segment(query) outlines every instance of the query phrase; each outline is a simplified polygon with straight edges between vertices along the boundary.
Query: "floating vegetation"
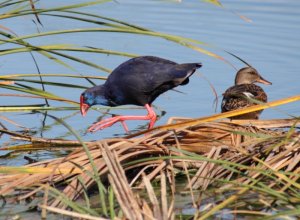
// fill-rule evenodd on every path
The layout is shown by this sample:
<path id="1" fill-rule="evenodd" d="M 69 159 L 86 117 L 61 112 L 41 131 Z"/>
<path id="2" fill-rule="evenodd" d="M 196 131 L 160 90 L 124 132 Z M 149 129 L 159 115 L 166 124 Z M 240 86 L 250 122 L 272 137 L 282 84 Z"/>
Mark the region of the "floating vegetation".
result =
<path id="1" fill-rule="evenodd" d="M 39 161 L 25 156 L 29 164 L 25 166 L 0 166 L 0 196 L 2 204 L 1 217 L 11 215 L 11 211 L 6 212 L 6 206 L 18 203 L 25 204 L 25 210 L 41 210 L 41 218 L 46 218 L 51 213 L 82 219 L 167 219 L 184 218 L 204 219 L 230 215 L 233 218 L 241 216 L 260 217 L 266 219 L 300 215 L 299 153 L 300 149 L 299 118 L 295 117 L 286 119 L 229 121 L 224 118 L 281 105 L 300 100 L 300 95 L 244 109 L 195 119 L 171 118 L 169 124 L 146 130 L 123 137 L 84 142 L 78 134 L 61 119 L 48 115 L 56 120 L 55 123 L 65 125 L 76 140 L 36 137 L 34 131 L 7 117 L 0 115 L 1 119 L 19 129 L 18 131 L 10 130 L 1 123 L 0 135 L 26 143 L 1 147 L 1 157 L 6 159 L 22 152 L 35 152 L 41 150 L 58 151 L 64 149 L 66 156 Z M 206 49 L 209 45 L 199 40 L 159 32 L 105 16 L 81 11 L 82 7 L 111 2 L 107 0 L 98 0 L 69 5 L 61 7 L 41 8 L 38 1 L 7 0 L 0 3 L 0 8 L 5 11 L 0 16 L 0 20 L 11 19 L 28 16 L 32 18 L 37 31 L 23 35 L 9 27 L 0 25 L 0 56 L 8 56 L 14 54 L 29 53 L 37 73 L 3 73 L 0 77 L 0 88 L 11 93 L 1 93 L 0 97 L 9 97 L 30 100 L 46 100 L 42 104 L 19 104 L 1 103 L 0 112 L 20 111 L 25 112 L 75 110 L 79 109 L 78 102 L 67 98 L 59 90 L 48 91 L 45 86 L 67 89 L 83 89 L 88 87 L 68 80 L 83 80 L 94 86 L 96 80 L 105 80 L 111 69 L 86 59 L 82 54 L 96 54 L 130 57 L 138 56 L 139 54 L 94 47 L 92 41 L 90 45 L 70 44 L 67 37 L 65 43 L 39 44 L 45 38 L 74 35 L 81 33 L 91 33 L 139 35 L 158 38 L 172 42 L 233 65 L 226 59 Z M 78 28 L 46 31 L 40 27 L 46 26 L 43 19 L 52 17 L 61 23 L 69 19 L 88 26 Z M 40 71 L 36 56 L 40 56 L 53 63 L 72 72 L 50 73 Z M 79 73 L 73 64 L 77 64 L 97 70 L 97 76 Z M 178 198 L 187 197 L 187 202 L 178 209 Z M 224 8 L 220 1 L 206 1 Z M 232 11 L 247 22 L 251 20 Z M 228 53 L 246 64 L 242 59 L 228 51 Z M 51 102 L 58 103 L 64 106 L 57 106 Z"/>
<path id="2" fill-rule="evenodd" d="M 81 215 L 86 214 L 102 217 L 112 217 L 121 212 L 121 216 L 131 219 L 142 219 L 148 217 L 158 219 L 171 219 L 178 215 L 184 215 L 175 212 L 176 196 L 183 190 L 190 196 L 191 206 L 194 210 L 194 217 L 205 219 L 210 216 L 216 216 L 224 210 L 229 210 L 236 215 L 265 216 L 275 212 L 279 216 L 281 212 L 291 215 L 299 212 L 296 205 L 300 200 L 299 187 L 299 165 L 300 135 L 298 127 L 300 123 L 299 118 L 289 119 L 263 120 L 235 120 L 207 121 L 199 120 L 191 126 L 185 126 L 190 119 L 177 118 L 171 121 L 172 129 L 159 128 L 145 135 L 129 138 L 117 138 L 88 142 L 83 142 L 78 135 L 75 141 L 55 140 L 37 138 L 5 132 L 13 136 L 17 136 L 33 143 L 42 143 L 47 147 L 70 145 L 80 145 L 84 147 L 76 149 L 67 156 L 33 163 L 22 167 L 1 167 L 0 184 L 0 194 L 8 201 L 20 201 L 26 199 L 38 198 L 39 192 L 43 192 L 44 197 L 39 205 L 41 209 L 66 215 L 75 214 Z M 204 194 L 209 191 L 224 197 L 219 203 L 206 201 Z M 95 208 L 91 203 L 89 196 L 91 192 L 99 195 L 99 205 Z M 248 204 L 245 194 L 261 198 L 254 201 L 250 199 Z M 186 183 L 184 189 L 178 187 L 182 181 Z M 154 190 L 153 184 L 158 186 L 159 190 Z M 75 212 L 65 211 L 70 208 Z M 252 207 L 250 212 L 246 206 Z M 66 126 L 74 133 L 72 129 L 62 122 Z M 83 200 L 85 205 L 78 201 Z M 142 192 L 144 188 L 146 195 Z"/>

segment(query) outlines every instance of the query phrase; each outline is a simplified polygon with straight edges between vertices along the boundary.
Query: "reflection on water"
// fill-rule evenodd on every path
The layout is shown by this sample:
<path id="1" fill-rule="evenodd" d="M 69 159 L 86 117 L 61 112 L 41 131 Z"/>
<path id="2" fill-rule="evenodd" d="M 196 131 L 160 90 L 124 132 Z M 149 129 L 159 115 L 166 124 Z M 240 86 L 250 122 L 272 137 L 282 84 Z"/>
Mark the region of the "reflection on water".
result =
<path id="1" fill-rule="evenodd" d="M 300 24 L 299 1 L 286 0 L 282 1 L 277 0 L 261 1 L 256 0 L 242 1 L 226 1 L 224 9 L 198 1 L 184 1 L 180 3 L 165 1 L 157 1 L 121 0 L 84 9 L 89 12 L 122 20 L 157 31 L 196 39 L 211 45 L 206 48 L 222 56 L 238 69 L 245 65 L 228 54 L 224 50 L 234 53 L 252 65 L 267 79 L 272 82 L 273 86 L 262 86 L 269 96 L 270 101 L 300 93 L 298 70 L 300 66 L 299 59 L 300 43 Z M 236 70 L 224 62 L 220 61 L 174 43 L 161 39 L 150 37 L 111 33 L 80 33 L 72 35 L 59 35 L 29 40 L 32 44 L 42 45 L 64 43 L 122 51 L 143 55 L 153 55 L 163 57 L 180 63 L 187 62 L 203 62 L 203 67 L 199 70 L 214 86 L 220 98 L 222 94 L 233 82 Z M 165 123 L 170 116 L 199 117 L 215 113 L 213 104 L 214 96 L 207 82 L 195 74 L 190 81 L 189 85 L 178 88 L 184 94 L 170 91 L 162 95 L 155 101 L 155 105 L 168 113 L 157 122 L 157 126 Z M 25 127 L 37 131 L 36 136 L 48 138 L 59 137 L 68 137 L 74 139 L 67 129 L 43 114 L 17 113 L 1 113 L 3 115 Z M 0 62 L 2 74 L 13 73 L 35 73 L 36 69 L 30 56 L 24 53 L 2 57 Z M 77 112 L 71 111 L 47 112 L 63 119 L 81 134 L 106 110 L 90 111 L 85 119 Z M 55 17 L 41 16 L 44 27 L 40 27 L 40 31 L 46 31 L 85 27 L 96 27 L 90 24 L 73 22 L 67 19 L 62 25 Z M 9 27 L 19 35 L 35 33 L 37 28 L 31 21 L 31 16 L 25 19 L 16 17 L 13 21 L 4 19 L 3 25 Z M 112 69 L 127 59 L 123 57 L 98 55 L 76 54 L 88 60 Z M 261 118 L 282 118 L 298 114 L 299 102 L 271 110 L 265 110 Z M 72 71 L 35 54 L 38 63 L 43 73 L 67 73 Z M 84 135 L 84 139 L 88 140 L 123 135 L 122 126 L 118 124 L 97 133 Z M 62 89 L 58 92 L 59 87 L 46 86 L 47 90 L 63 94 L 66 98 L 78 101 L 81 89 Z M 1 97 L 1 102 L 7 105 L 22 104 L 44 104 L 43 100 L 22 99 Z M 106 73 L 96 71 L 92 68 L 74 63 L 70 63 L 78 72 L 88 75 L 106 75 Z M 145 114 L 144 109 L 122 109 L 112 110 L 112 114 Z M 133 130 L 145 127 L 146 122 L 142 121 L 129 122 L 129 127 Z M 82 80 L 66 79 L 71 83 L 75 83 L 90 87 L 88 82 Z M 36 6 L 57 6 L 57 2 L 46 1 Z M 249 18 L 254 22 L 246 22 L 230 10 Z M 1 139 L 2 144 L 9 144 L 11 140 L 4 134 Z M 19 131 L 19 127 L 3 121 L 8 128 Z M 16 60 L 22 60 L 22 65 L 15 65 Z M 63 104 L 55 102 L 49 102 L 55 106 Z M 7 90 L 1 90 L 2 93 L 8 93 Z M 101 85 L 103 81 L 95 81 Z"/>

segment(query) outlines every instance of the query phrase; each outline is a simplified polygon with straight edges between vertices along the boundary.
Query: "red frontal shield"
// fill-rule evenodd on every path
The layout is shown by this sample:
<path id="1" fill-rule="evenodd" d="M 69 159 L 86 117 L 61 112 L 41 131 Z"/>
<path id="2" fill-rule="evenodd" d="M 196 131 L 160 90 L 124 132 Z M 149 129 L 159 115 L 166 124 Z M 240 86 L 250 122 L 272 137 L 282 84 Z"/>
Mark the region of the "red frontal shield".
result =
<path id="1" fill-rule="evenodd" d="M 80 99 L 80 111 L 83 117 L 84 116 L 86 115 L 88 110 L 90 107 L 88 104 L 84 103 L 84 98 L 81 94 Z"/>

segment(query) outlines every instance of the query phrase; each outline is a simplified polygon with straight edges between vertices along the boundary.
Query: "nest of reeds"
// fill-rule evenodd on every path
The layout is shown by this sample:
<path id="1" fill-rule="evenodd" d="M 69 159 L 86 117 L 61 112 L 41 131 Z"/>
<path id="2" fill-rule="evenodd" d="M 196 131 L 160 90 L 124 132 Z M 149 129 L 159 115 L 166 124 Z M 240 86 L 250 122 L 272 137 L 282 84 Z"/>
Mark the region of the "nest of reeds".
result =
<path id="1" fill-rule="evenodd" d="M 142 136 L 129 138 L 117 138 L 85 143 L 88 153 L 82 148 L 76 149 L 68 156 L 30 164 L 26 166 L 28 173 L 0 174 L 0 194 L 4 196 L 13 194 L 15 200 L 21 200 L 30 197 L 43 188 L 44 184 L 59 188 L 68 199 L 77 200 L 86 190 L 96 185 L 95 178 L 95 171 L 102 181 L 108 183 L 108 176 L 113 176 L 119 180 L 118 173 L 111 165 L 116 162 L 124 169 L 129 186 L 144 187 L 145 183 L 142 178 L 146 176 L 149 181 L 157 179 L 164 173 L 173 185 L 177 173 L 189 173 L 187 188 L 204 190 L 221 179 L 238 179 L 239 183 L 245 183 L 252 178 L 263 177 L 265 172 L 271 172 L 273 178 L 277 178 L 282 186 L 286 179 L 278 171 L 293 172 L 299 170 L 300 134 L 296 127 L 299 121 L 295 119 L 285 119 L 287 120 L 229 121 L 210 122 L 202 123 L 191 126 L 180 126 L 175 129 L 157 130 Z M 66 207 L 60 198 L 50 198 L 52 207 Z M 50 140 L 30 138 L 33 143 L 39 142 L 55 144 L 56 140 Z M 297 181 L 299 175 L 290 175 L 289 179 Z M 176 119 L 184 125 L 185 119 Z M 57 140 L 60 145 L 65 141 Z M 81 144 L 73 140 L 72 144 Z M 270 185 L 275 184 L 269 181 Z"/>

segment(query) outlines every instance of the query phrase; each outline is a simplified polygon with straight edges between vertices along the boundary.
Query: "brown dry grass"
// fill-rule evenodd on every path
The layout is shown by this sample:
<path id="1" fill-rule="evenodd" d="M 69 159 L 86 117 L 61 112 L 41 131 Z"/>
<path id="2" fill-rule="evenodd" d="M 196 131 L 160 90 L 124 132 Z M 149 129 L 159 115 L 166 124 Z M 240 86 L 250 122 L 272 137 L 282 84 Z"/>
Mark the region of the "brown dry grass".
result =
<path id="1" fill-rule="evenodd" d="M 298 120 L 287 119 L 283 120 L 237 121 L 233 122 L 227 121 L 200 123 L 194 126 L 165 131 L 157 131 L 147 135 L 130 139 L 124 138 L 109 139 L 86 143 L 92 156 L 97 168 L 98 175 L 105 179 L 109 176 L 109 181 L 115 188 L 115 192 L 119 191 L 116 183 L 113 177 L 125 179 L 125 174 L 109 167 L 113 165 L 114 160 L 121 164 L 127 164 L 124 168 L 127 173 L 134 172 L 134 178 L 131 174 L 130 186 L 147 187 L 147 182 L 159 177 L 163 173 L 167 176 L 168 181 L 174 184 L 171 177 L 175 174 L 174 170 L 180 170 L 187 173 L 187 170 L 195 169 L 196 173 L 189 180 L 188 188 L 204 190 L 218 179 L 225 178 L 229 179 L 235 176 L 232 170 L 224 168 L 222 162 L 218 163 L 214 160 L 225 161 L 242 165 L 247 165 L 247 167 L 236 167 L 240 171 L 248 173 L 247 177 L 239 177 L 239 181 L 245 183 L 249 182 L 249 177 L 257 179 L 259 176 L 263 176 L 261 172 L 257 172 L 256 168 L 260 170 L 273 170 L 279 181 L 291 185 L 295 184 L 299 177 L 299 141 L 300 135 L 297 130 L 289 130 L 285 128 L 299 124 Z M 26 168 L 47 168 L 43 173 L 34 173 L 0 174 L 0 194 L 4 196 L 18 192 L 16 199 L 20 200 L 33 195 L 32 191 L 46 182 L 55 187 L 58 183 L 67 182 L 61 192 L 74 201 L 83 193 L 83 188 L 79 181 L 79 175 L 88 189 L 95 184 L 92 177 L 86 171 L 92 172 L 92 168 L 84 150 L 79 148 L 66 157 L 53 159 L 27 165 Z M 195 159 L 180 149 L 200 154 L 206 159 Z M 286 176 L 277 172 L 281 170 L 296 173 L 288 177 L 294 181 L 288 181 Z M 63 203 L 58 199 L 51 202 L 52 207 L 64 207 Z M 112 154 L 114 159 L 109 162 L 107 154 Z M 131 202 L 132 210 L 139 206 Z M 139 159 L 139 163 L 127 163 Z M 48 140 L 35 140 L 31 140 L 49 142 Z M 186 119 L 176 119 L 182 122 Z M 175 158 L 165 158 L 171 155 Z M 119 195 L 122 199 L 125 195 Z"/>

